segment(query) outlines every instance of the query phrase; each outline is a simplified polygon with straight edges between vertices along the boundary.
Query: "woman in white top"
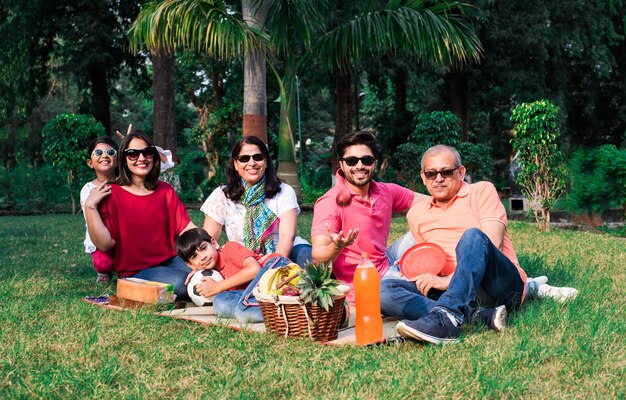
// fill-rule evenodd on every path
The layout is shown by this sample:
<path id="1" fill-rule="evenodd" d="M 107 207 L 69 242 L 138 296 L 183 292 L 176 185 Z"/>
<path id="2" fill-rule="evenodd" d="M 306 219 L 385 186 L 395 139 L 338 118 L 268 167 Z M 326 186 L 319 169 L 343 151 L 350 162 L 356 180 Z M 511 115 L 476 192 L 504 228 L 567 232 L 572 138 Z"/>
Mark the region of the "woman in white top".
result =
<path id="1" fill-rule="evenodd" d="M 297 235 L 297 217 L 300 211 L 295 193 L 292 187 L 280 181 L 271 160 L 267 147 L 259 138 L 252 136 L 245 136 L 234 145 L 226 170 L 226 184 L 215 189 L 201 207 L 201 211 L 205 214 L 204 229 L 217 241 L 224 227 L 229 241 L 236 241 L 260 255 L 276 253 L 288 258 L 302 266 L 311 259 L 311 245 Z"/>

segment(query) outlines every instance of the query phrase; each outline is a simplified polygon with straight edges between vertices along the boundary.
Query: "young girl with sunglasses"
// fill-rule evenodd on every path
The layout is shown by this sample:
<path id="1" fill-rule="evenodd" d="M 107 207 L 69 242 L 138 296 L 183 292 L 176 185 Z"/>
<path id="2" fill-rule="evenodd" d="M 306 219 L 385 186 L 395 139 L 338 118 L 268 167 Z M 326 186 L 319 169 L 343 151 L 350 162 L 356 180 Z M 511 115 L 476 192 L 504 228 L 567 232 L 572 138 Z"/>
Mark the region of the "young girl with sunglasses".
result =
<path id="1" fill-rule="evenodd" d="M 120 277 L 133 277 L 172 284 L 178 300 L 188 300 L 185 280 L 191 270 L 176 254 L 174 246 L 175 239 L 184 231 L 194 227 L 188 216 L 184 206 L 170 185 L 159 180 L 161 162 L 156 148 L 142 131 L 136 130 L 123 138 L 119 151 L 117 163 L 119 177 L 112 183 L 104 183 L 97 186 L 90 194 L 85 202 L 85 212 L 89 233 L 95 245 L 100 249 L 113 255 L 115 270 Z"/>
<path id="2" fill-rule="evenodd" d="M 116 175 L 115 171 L 116 167 L 117 145 L 113 139 L 107 136 L 103 136 L 95 139 L 88 145 L 86 163 L 88 167 L 94 170 L 96 177 L 91 181 L 86 183 L 81 190 L 80 195 L 80 204 L 85 216 L 85 202 L 93 189 L 106 182 L 110 182 L 114 180 Z M 84 242 L 85 251 L 91 255 L 93 266 L 97 274 L 97 283 L 105 284 L 109 282 L 113 269 L 113 260 L 112 256 L 96 248 L 91 239 L 87 229 Z"/>

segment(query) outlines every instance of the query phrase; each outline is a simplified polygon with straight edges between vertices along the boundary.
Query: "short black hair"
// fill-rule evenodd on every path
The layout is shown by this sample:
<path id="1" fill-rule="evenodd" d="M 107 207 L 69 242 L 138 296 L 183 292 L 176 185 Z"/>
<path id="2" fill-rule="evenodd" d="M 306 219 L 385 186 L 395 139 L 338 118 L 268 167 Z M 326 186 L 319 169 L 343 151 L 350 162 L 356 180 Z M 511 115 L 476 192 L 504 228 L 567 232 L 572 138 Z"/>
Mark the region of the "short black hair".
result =
<path id="1" fill-rule="evenodd" d="M 341 160 L 343 157 L 347 148 L 354 145 L 365 145 L 370 148 L 376 160 L 380 160 L 381 155 L 376 138 L 371 132 L 361 130 L 363 131 L 357 131 L 344 136 L 334 145 L 334 154 L 337 160 Z"/>
<path id="2" fill-rule="evenodd" d="M 175 249 L 177 254 L 184 262 L 188 262 L 202 243 L 206 241 L 211 244 L 212 238 L 207 231 L 202 228 L 195 227 L 182 233 L 175 241 Z"/>
<path id="3" fill-rule="evenodd" d="M 118 146 L 117 144 L 111 137 L 107 136 L 102 136 L 92 140 L 89 144 L 87 150 L 87 160 L 89 160 L 95 148 L 98 144 L 104 144 L 108 145 L 112 148 L 117 151 L 118 150 Z"/>

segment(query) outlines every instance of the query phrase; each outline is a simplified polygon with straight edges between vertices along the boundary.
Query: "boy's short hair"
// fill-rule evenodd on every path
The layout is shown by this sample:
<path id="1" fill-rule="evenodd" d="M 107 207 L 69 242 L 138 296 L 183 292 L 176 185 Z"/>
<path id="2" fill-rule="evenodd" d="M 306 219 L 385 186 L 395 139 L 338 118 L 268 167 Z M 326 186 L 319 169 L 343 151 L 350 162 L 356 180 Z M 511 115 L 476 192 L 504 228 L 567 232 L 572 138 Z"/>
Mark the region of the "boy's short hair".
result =
<path id="1" fill-rule="evenodd" d="M 177 254 L 184 262 L 188 262 L 195 253 L 201 243 L 205 241 L 211 244 L 212 238 L 204 228 L 199 228 L 195 227 L 182 233 L 175 241 L 175 249 Z"/>

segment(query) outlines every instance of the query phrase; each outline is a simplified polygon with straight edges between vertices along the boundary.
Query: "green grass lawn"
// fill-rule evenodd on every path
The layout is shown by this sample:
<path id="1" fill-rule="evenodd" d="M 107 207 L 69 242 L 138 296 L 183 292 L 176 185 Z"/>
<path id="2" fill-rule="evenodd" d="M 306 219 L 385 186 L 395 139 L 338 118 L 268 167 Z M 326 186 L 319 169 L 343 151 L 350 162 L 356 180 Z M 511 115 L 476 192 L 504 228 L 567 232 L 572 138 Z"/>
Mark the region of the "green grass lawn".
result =
<path id="1" fill-rule="evenodd" d="M 512 221 L 510 229 L 521 262 L 530 276 L 546 274 L 552 284 L 576 286 L 581 292 L 577 299 L 565 305 L 548 300 L 526 303 L 518 314 L 511 316 L 509 329 L 500 334 L 481 327 L 465 327 L 461 344 L 442 347 L 408 343 L 402 346 L 363 348 L 352 346 L 333 347 L 313 343 L 305 339 L 285 339 L 265 334 L 236 331 L 152 315 L 146 311 L 118 312 L 89 305 L 80 300 L 83 296 L 112 293 L 113 287 L 97 287 L 89 256 L 83 252 L 84 222 L 81 215 L 0 217 L 0 398 L 321 398 L 381 398 L 624 398 L 626 375 L 626 241 L 615 237 L 576 231 L 538 232 L 533 225 Z M 393 220 L 392 240 L 407 228 L 403 218 Z M 308 238 L 311 215 L 305 214 L 301 222 L 301 234 Z M 192 220 L 201 225 L 201 214 L 194 210 Z"/>

